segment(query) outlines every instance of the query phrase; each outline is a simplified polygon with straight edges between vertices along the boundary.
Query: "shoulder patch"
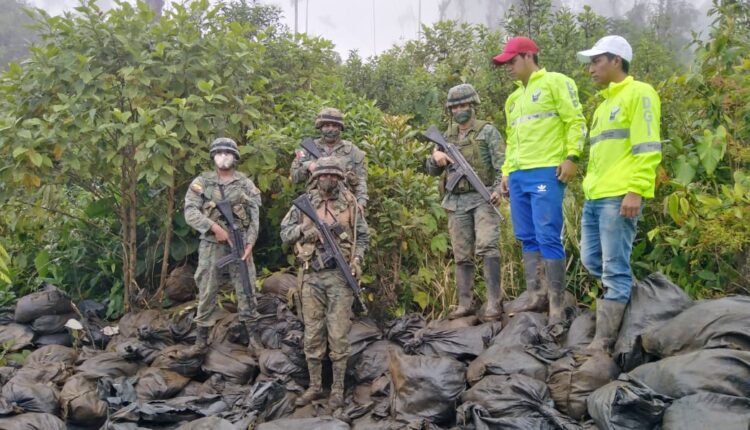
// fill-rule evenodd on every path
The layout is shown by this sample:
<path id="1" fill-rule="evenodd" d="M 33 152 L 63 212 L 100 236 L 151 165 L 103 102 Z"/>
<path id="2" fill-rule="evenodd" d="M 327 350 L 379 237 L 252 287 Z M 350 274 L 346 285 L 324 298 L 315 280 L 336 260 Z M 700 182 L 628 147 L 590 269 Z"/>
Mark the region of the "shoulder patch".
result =
<path id="1" fill-rule="evenodd" d="M 203 191 L 203 187 L 198 179 L 194 180 L 190 186 L 190 189 L 194 192 L 198 194 L 201 194 Z"/>

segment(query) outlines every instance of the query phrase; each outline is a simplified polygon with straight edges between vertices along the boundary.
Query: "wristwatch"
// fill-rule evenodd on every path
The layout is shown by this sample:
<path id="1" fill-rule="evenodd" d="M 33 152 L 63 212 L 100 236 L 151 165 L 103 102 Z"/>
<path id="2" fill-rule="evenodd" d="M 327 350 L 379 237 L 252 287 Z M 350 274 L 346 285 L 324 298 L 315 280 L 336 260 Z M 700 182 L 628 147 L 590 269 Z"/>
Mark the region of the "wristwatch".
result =
<path id="1" fill-rule="evenodd" d="M 572 162 L 577 164 L 579 161 L 579 156 L 575 155 L 570 155 L 566 157 L 566 160 L 572 161 Z"/>

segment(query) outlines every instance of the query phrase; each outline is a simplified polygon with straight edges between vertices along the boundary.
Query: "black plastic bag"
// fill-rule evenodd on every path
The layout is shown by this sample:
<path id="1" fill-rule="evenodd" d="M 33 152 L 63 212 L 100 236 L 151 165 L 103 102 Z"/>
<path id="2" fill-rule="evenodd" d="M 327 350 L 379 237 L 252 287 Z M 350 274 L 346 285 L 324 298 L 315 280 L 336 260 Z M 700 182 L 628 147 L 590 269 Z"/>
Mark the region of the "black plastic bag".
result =
<path id="1" fill-rule="evenodd" d="M 3 398 L 10 402 L 15 404 L 26 412 L 35 412 L 57 414 L 59 410 L 59 395 L 58 390 L 47 384 L 35 383 L 31 381 L 18 380 L 15 378 L 3 386 L 2 391 Z"/>
<path id="2" fill-rule="evenodd" d="M 62 389 L 60 395 L 60 402 L 62 410 L 62 417 L 70 422 L 89 425 L 101 425 L 107 417 L 107 403 L 98 398 L 96 377 L 88 377 L 83 374 L 78 374 L 68 379 Z"/>
<path id="3" fill-rule="evenodd" d="M 410 420 L 423 418 L 428 419 L 436 424 L 447 423 L 453 421 L 455 413 L 455 404 L 465 387 L 465 379 L 466 367 L 463 363 L 449 357 L 415 356 L 406 355 L 392 348 L 389 352 L 389 367 L 391 378 L 391 414 L 396 418 Z"/>
<path id="4" fill-rule="evenodd" d="M 121 376 L 134 376 L 140 367 L 139 363 L 128 360 L 124 358 L 116 352 L 103 352 L 83 362 L 76 368 L 77 372 L 83 373 L 90 376 L 107 377 L 113 378 Z"/>
<path id="5" fill-rule="evenodd" d="M 711 392 L 733 396 L 744 397 L 750 397 L 750 351 L 739 351 L 724 349 L 710 349 L 697 351 L 677 356 L 665 358 L 659 361 L 645 364 L 629 372 L 630 376 L 642 382 L 653 390 L 663 395 L 675 398 L 679 398 L 700 392 Z"/>
<path id="6" fill-rule="evenodd" d="M 0 326 L 0 345 L 9 344 L 9 351 L 13 352 L 21 350 L 32 345 L 35 335 L 34 331 L 29 326 L 15 323 Z"/>
<path id="7" fill-rule="evenodd" d="M 589 345 L 595 335 L 596 317 L 595 312 L 588 310 L 581 313 L 571 324 L 565 336 L 563 343 L 563 347 L 571 349 L 583 347 Z"/>
<path id="8" fill-rule="evenodd" d="M 44 315 L 37 318 L 31 323 L 32 330 L 41 335 L 54 334 L 64 332 L 66 331 L 65 325 L 69 319 L 79 319 L 78 315 L 74 313 L 67 313 L 69 314 L 53 315 Z"/>
<path id="9" fill-rule="evenodd" d="M 645 332 L 642 337 L 644 351 L 662 357 L 677 355 L 701 349 L 718 348 L 726 348 L 750 351 L 750 296 L 736 296 L 700 302 L 685 310 L 673 318 Z"/>
<path id="10" fill-rule="evenodd" d="M 253 381 L 258 372 L 258 363 L 249 354 L 246 347 L 229 343 L 223 343 L 216 345 L 212 345 L 203 362 L 202 368 L 205 372 L 221 374 L 226 380 L 241 385 Z"/>
<path id="11" fill-rule="evenodd" d="M 68 314 L 74 312 L 70 298 L 63 292 L 48 284 L 44 290 L 21 297 L 16 304 L 15 313 L 15 321 L 19 323 L 30 323 L 40 317 L 47 315 L 55 315 Z"/>
<path id="12" fill-rule="evenodd" d="M 332 417 L 317 417 L 315 418 L 288 418 L 260 424 L 254 430 L 349 430 L 350 426 L 344 422 Z"/>
<path id="13" fill-rule="evenodd" d="M 631 298 L 623 317 L 617 341 L 614 347 L 613 356 L 623 371 L 628 371 L 648 361 L 641 347 L 641 335 L 650 328 L 672 318 L 693 304 L 692 301 L 685 292 L 660 273 L 653 273 L 643 280 L 636 283 L 633 288 Z"/>
<path id="14" fill-rule="evenodd" d="M 150 367 L 148 368 L 143 368 L 137 373 L 138 379 L 135 388 L 138 399 L 147 401 L 167 399 L 173 397 L 183 389 L 188 383 L 190 379 L 170 370 Z"/>
<path id="15" fill-rule="evenodd" d="M 408 314 L 392 320 L 386 323 L 385 336 L 388 339 L 402 346 L 403 346 L 413 338 L 416 332 L 426 326 L 426 322 L 423 316 L 419 314 Z"/>
<path id="16" fill-rule="evenodd" d="M 499 322 L 489 322 L 481 325 L 451 329 L 427 328 L 418 331 L 413 339 L 405 344 L 404 351 L 410 354 L 448 356 L 460 360 L 473 360 L 485 350 L 488 342 L 500 331 L 501 326 Z"/>
<path id="17" fill-rule="evenodd" d="M 674 401 L 664 414 L 662 425 L 662 430 L 703 430 L 707 429 L 728 430 L 745 430 L 750 429 L 750 398 L 729 396 L 713 393 L 698 393 Z"/>
<path id="18" fill-rule="evenodd" d="M 194 278 L 195 269 L 189 265 L 184 265 L 176 268 L 170 273 L 166 281 L 164 290 L 166 295 L 171 301 L 179 303 L 186 302 L 194 299 L 198 291 Z"/>
<path id="19" fill-rule="evenodd" d="M 78 352 L 74 349 L 69 347 L 57 345 L 48 345 L 37 349 L 27 356 L 24 362 L 24 366 L 36 366 L 57 363 L 63 363 L 68 366 L 73 366 L 78 356 Z"/>
<path id="20" fill-rule="evenodd" d="M 23 414 L 5 418 L 0 418 L 0 430 L 66 430 L 66 426 L 64 422 L 54 415 L 47 413 L 25 413 Z"/>
<path id="21" fill-rule="evenodd" d="M 280 298 L 285 301 L 287 300 L 287 296 L 289 291 L 297 286 L 297 276 L 287 273 L 277 272 L 264 279 L 262 282 L 261 290 L 263 294 L 270 294 Z"/>
<path id="22" fill-rule="evenodd" d="M 621 375 L 620 378 L 594 391 L 587 399 L 587 406 L 589 414 L 601 430 L 655 430 L 659 428 L 665 410 L 670 404 L 672 399 L 655 392 L 645 385 L 625 375 Z"/>
<path id="23" fill-rule="evenodd" d="M 350 353 L 351 356 L 356 355 L 363 351 L 372 343 L 382 339 L 382 333 L 375 323 L 375 322 L 368 318 L 356 318 L 353 322 L 347 337 L 348 341 L 351 346 Z"/>
<path id="24" fill-rule="evenodd" d="M 547 324 L 547 318 L 544 314 L 529 312 L 523 312 L 517 314 L 509 320 L 503 329 L 492 339 L 491 344 L 495 346 L 511 347 L 551 343 L 555 343 L 555 339 L 548 335 L 545 329 Z"/>
<path id="25" fill-rule="evenodd" d="M 375 342 L 370 345 L 362 352 L 359 355 L 351 357 L 348 366 L 348 370 L 356 382 L 360 383 L 372 381 L 384 374 L 388 371 L 388 349 L 393 348 L 400 349 L 399 345 L 387 340 L 381 340 Z"/>
<path id="26" fill-rule="evenodd" d="M 586 400 L 592 392 L 616 378 L 620 374 L 620 369 L 608 354 L 600 353 L 592 355 L 571 353 L 551 364 L 549 368 L 548 387 L 556 408 L 576 420 L 583 418 L 587 412 Z"/>
<path id="27" fill-rule="evenodd" d="M 580 428 L 576 423 L 551 407 L 551 402 L 546 385 L 541 381 L 521 375 L 493 375 L 483 379 L 461 395 L 462 404 L 459 408 L 460 423 L 466 424 L 472 422 L 477 430 L 499 428 L 506 429 L 531 430 L 535 429 L 542 430 L 562 429 L 571 430 Z"/>
<path id="28" fill-rule="evenodd" d="M 222 418 L 216 417 L 205 417 L 184 424 L 176 428 L 176 430 L 237 430 L 237 428 L 230 422 Z"/>
<path id="29" fill-rule="evenodd" d="M 519 374 L 534 378 L 541 381 L 546 381 L 547 377 L 547 363 L 535 354 L 531 346 L 520 346 L 516 345 L 507 347 L 503 345 L 492 345 L 473 361 L 469 365 L 466 375 L 468 383 L 473 385 L 483 378 L 487 375 L 508 375 Z"/>

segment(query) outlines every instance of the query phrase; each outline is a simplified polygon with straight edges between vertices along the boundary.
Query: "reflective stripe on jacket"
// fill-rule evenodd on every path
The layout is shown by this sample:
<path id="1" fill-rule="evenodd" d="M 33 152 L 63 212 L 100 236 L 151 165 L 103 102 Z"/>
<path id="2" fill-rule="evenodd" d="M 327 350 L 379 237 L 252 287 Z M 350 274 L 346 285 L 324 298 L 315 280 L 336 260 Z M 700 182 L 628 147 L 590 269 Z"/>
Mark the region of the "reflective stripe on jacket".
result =
<path id="1" fill-rule="evenodd" d="M 653 87 L 629 76 L 620 83 L 611 83 L 609 87 L 599 93 L 605 99 L 597 108 L 592 119 L 588 167 L 583 183 L 583 188 L 586 199 L 595 199 L 625 195 L 630 191 L 649 199 L 654 196 L 656 168 L 661 161 L 660 118 L 660 99 Z"/>
<path id="2" fill-rule="evenodd" d="M 543 68 L 532 74 L 525 88 L 520 81 L 516 83 L 519 87 L 506 99 L 505 109 L 507 124 L 506 157 L 502 169 L 503 175 L 509 175 L 512 171 L 557 166 L 569 155 L 580 156 L 586 134 L 586 123 L 578 97 L 577 88 L 573 80 L 561 73 L 547 72 Z"/>

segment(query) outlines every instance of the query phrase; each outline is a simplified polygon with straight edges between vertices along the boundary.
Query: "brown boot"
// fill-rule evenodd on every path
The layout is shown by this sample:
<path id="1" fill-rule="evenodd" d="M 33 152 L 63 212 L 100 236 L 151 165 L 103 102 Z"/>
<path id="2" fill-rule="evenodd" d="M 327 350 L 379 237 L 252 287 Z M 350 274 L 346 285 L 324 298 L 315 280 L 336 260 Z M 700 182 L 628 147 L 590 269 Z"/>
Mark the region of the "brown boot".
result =
<path id="1" fill-rule="evenodd" d="M 346 373 L 347 359 L 345 358 L 333 362 L 333 379 L 329 401 L 329 410 L 332 412 L 342 407 L 344 403 L 345 373 Z"/>
<path id="2" fill-rule="evenodd" d="M 626 306 L 625 304 L 610 300 L 602 299 L 597 300 L 596 319 L 596 330 L 594 339 L 586 348 L 587 351 L 592 353 L 598 351 L 603 351 L 608 354 L 611 354 L 611 350 L 618 337 L 620 327 Z"/>
<path id="3" fill-rule="evenodd" d="M 563 322 L 564 316 L 565 268 L 566 259 L 544 259 L 545 270 L 548 283 L 549 307 L 549 314 L 548 325 L 552 326 Z"/>
<path id="4" fill-rule="evenodd" d="M 487 303 L 484 312 L 480 318 L 484 321 L 488 321 L 499 320 L 503 313 L 502 300 L 502 291 L 500 281 L 500 256 L 488 256 L 484 258 L 484 279 L 486 284 L 487 294 Z"/>
<path id="5" fill-rule="evenodd" d="M 322 365 L 320 360 L 308 360 L 307 363 L 309 375 L 310 383 L 308 388 L 301 396 L 296 399 L 295 404 L 297 406 L 304 406 L 310 403 L 311 401 L 319 399 L 323 396 L 322 383 Z"/>
<path id="6" fill-rule="evenodd" d="M 196 330 L 197 330 L 196 340 L 194 344 L 190 347 L 180 352 L 180 358 L 191 358 L 196 356 L 205 354 L 207 352 L 208 344 L 208 337 L 209 331 L 211 327 L 198 326 Z"/>
<path id="7" fill-rule="evenodd" d="M 524 252 L 522 256 L 526 288 L 529 299 L 525 306 L 520 307 L 515 311 L 516 313 L 527 312 L 542 312 L 547 309 L 548 303 L 547 292 L 544 287 L 541 279 L 543 270 L 543 266 L 540 252 L 534 251 L 532 252 Z"/>
<path id="8" fill-rule="evenodd" d="M 458 292 L 458 300 L 459 304 L 457 308 L 447 316 L 450 319 L 455 319 L 465 317 L 473 314 L 472 303 L 474 276 L 474 265 L 469 263 L 470 264 L 460 264 L 456 265 L 456 281 Z"/>

